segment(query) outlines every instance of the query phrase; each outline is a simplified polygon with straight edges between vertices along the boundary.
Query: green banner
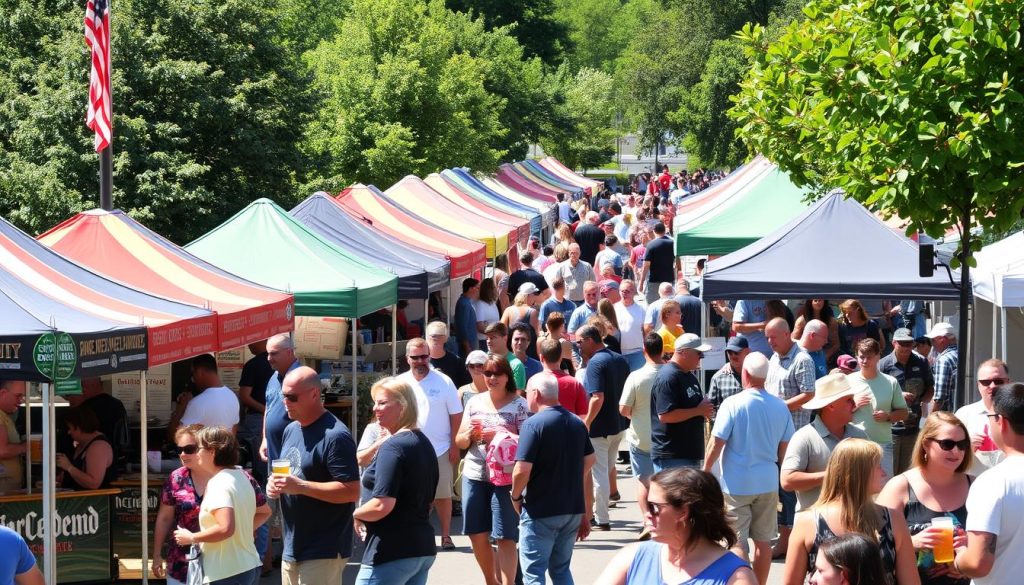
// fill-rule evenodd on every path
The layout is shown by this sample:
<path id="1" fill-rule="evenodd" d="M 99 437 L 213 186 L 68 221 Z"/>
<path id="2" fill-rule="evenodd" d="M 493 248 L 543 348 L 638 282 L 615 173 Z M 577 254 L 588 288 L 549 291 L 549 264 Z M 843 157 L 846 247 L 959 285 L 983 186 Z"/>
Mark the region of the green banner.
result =
<path id="1" fill-rule="evenodd" d="M 111 579 L 110 521 L 110 503 L 108 495 L 85 495 L 57 498 L 52 520 L 56 543 L 56 555 L 57 581 L 62 583 Z M 40 566 L 43 559 L 43 536 L 45 528 L 41 499 L 21 502 L 0 502 L 0 523 L 19 533 L 28 543 Z"/>
<path id="2" fill-rule="evenodd" d="M 121 493 L 113 496 L 114 503 L 112 524 L 113 540 L 113 550 L 122 558 L 141 558 L 142 522 L 142 503 L 141 490 L 138 486 L 121 488 Z M 148 490 L 148 517 L 150 532 L 154 529 L 161 496 L 162 486 L 150 486 Z"/>

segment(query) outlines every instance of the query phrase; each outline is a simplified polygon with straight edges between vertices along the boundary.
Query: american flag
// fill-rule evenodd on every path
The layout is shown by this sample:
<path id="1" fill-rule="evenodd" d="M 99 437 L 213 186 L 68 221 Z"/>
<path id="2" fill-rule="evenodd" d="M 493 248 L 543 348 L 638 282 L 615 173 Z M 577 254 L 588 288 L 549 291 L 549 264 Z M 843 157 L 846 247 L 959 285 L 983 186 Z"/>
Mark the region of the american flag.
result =
<path id="1" fill-rule="evenodd" d="M 95 132 L 94 146 L 96 151 L 100 152 L 110 144 L 112 135 L 111 124 L 112 109 L 111 104 L 110 47 L 109 0 L 88 0 L 84 21 L 86 44 L 91 48 L 91 68 L 87 120 L 87 126 Z"/>

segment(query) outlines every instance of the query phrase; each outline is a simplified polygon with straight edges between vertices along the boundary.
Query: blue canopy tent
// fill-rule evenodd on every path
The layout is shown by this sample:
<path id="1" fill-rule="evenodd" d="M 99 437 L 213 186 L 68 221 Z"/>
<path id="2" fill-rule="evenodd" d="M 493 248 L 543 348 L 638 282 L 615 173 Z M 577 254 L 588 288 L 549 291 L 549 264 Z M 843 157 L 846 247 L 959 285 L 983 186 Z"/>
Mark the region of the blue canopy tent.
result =
<path id="1" fill-rule="evenodd" d="M 466 168 L 455 168 L 444 171 L 440 174 L 464 188 L 471 194 L 476 194 L 489 200 L 505 202 L 509 205 L 536 213 L 540 215 L 542 229 L 553 228 L 557 221 L 558 216 L 557 207 L 551 204 L 535 200 L 526 195 L 522 195 L 519 199 L 513 198 L 486 185 Z"/>
<path id="2" fill-rule="evenodd" d="M 446 288 L 450 280 L 450 263 L 447 259 L 410 246 L 371 228 L 372 220 L 366 217 L 361 221 L 342 208 L 334 199 L 324 192 L 317 192 L 292 209 L 289 214 L 319 234 L 327 240 L 369 263 L 390 271 L 398 275 L 398 297 L 404 299 L 426 299 L 431 292 Z"/>

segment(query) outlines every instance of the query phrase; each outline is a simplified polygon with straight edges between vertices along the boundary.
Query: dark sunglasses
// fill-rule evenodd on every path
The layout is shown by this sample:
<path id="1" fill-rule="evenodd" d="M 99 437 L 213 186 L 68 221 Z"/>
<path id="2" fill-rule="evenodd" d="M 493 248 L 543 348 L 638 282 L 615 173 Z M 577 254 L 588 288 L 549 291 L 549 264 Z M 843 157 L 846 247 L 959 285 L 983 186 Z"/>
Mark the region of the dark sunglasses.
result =
<path id="1" fill-rule="evenodd" d="M 290 402 L 294 403 L 298 401 L 300 397 L 298 394 L 290 394 L 282 393 L 282 398 L 283 398 L 289 402 Z"/>
<path id="2" fill-rule="evenodd" d="M 497 377 L 503 375 L 504 373 L 500 371 L 492 370 L 485 370 L 483 373 L 485 377 Z"/>
<path id="3" fill-rule="evenodd" d="M 189 455 L 193 455 L 198 452 L 199 448 L 196 444 L 191 444 L 183 446 L 177 446 L 176 450 L 180 456 L 182 454 Z"/>
<path id="4" fill-rule="evenodd" d="M 979 385 L 986 387 L 991 386 L 1000 386 L 1008 382 L 1008 380 L 1004 378 L 995 378 L 991 379 L 979 379 L 978 381 Z"/>
<path id="5" fill-rule="evenodd" d="M 959 441 L 955 441 L 951 439 L 929 439 L 938 445 L 944 451 L 952 451 L 954 447 L 955 447 L 964 452 L 970 447 L 970 440 L 966 439 Z"/>
<path id="6" fill-rule="evenodd" d="M 658 516 L 663 508 L 670 506 L 671 504 L 664 502 L 657 502 L 647 501 L 646 507 L 648 512 L 651 516 Z"/>
<path id="7" fill-rule="evenodd" d="M 411 360 L 416 361 L 424 361 L 430 358 L 429 354 L 423 354 L 421 355 L 410 355 L 406 356 Z"/>

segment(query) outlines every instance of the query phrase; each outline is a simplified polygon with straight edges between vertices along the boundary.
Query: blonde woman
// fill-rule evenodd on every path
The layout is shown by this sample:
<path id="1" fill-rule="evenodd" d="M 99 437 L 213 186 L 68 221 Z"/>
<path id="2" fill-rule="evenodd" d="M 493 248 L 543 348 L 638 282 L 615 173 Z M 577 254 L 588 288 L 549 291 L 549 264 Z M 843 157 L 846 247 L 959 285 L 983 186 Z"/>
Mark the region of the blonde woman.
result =
<path id="1" fill-rule="evenodd" d="M 787 551 L 783 582 L 789 585 L 802 585 L 813 570 L 819 547 L 827 539 L 851 533 L 863 534 L 878 543 L 886 575 L 886 583 L 890 585 L 920 585 L 913 546 L 902 512 L 877 505 L 872 498 L 881 491 L 884 474 L 881 467 L 882 448 L 870 440 L 850 438 L 840 442 L 831 455 L 825 472 L 821 494 L 813 507 L 797 514 Z"/>

